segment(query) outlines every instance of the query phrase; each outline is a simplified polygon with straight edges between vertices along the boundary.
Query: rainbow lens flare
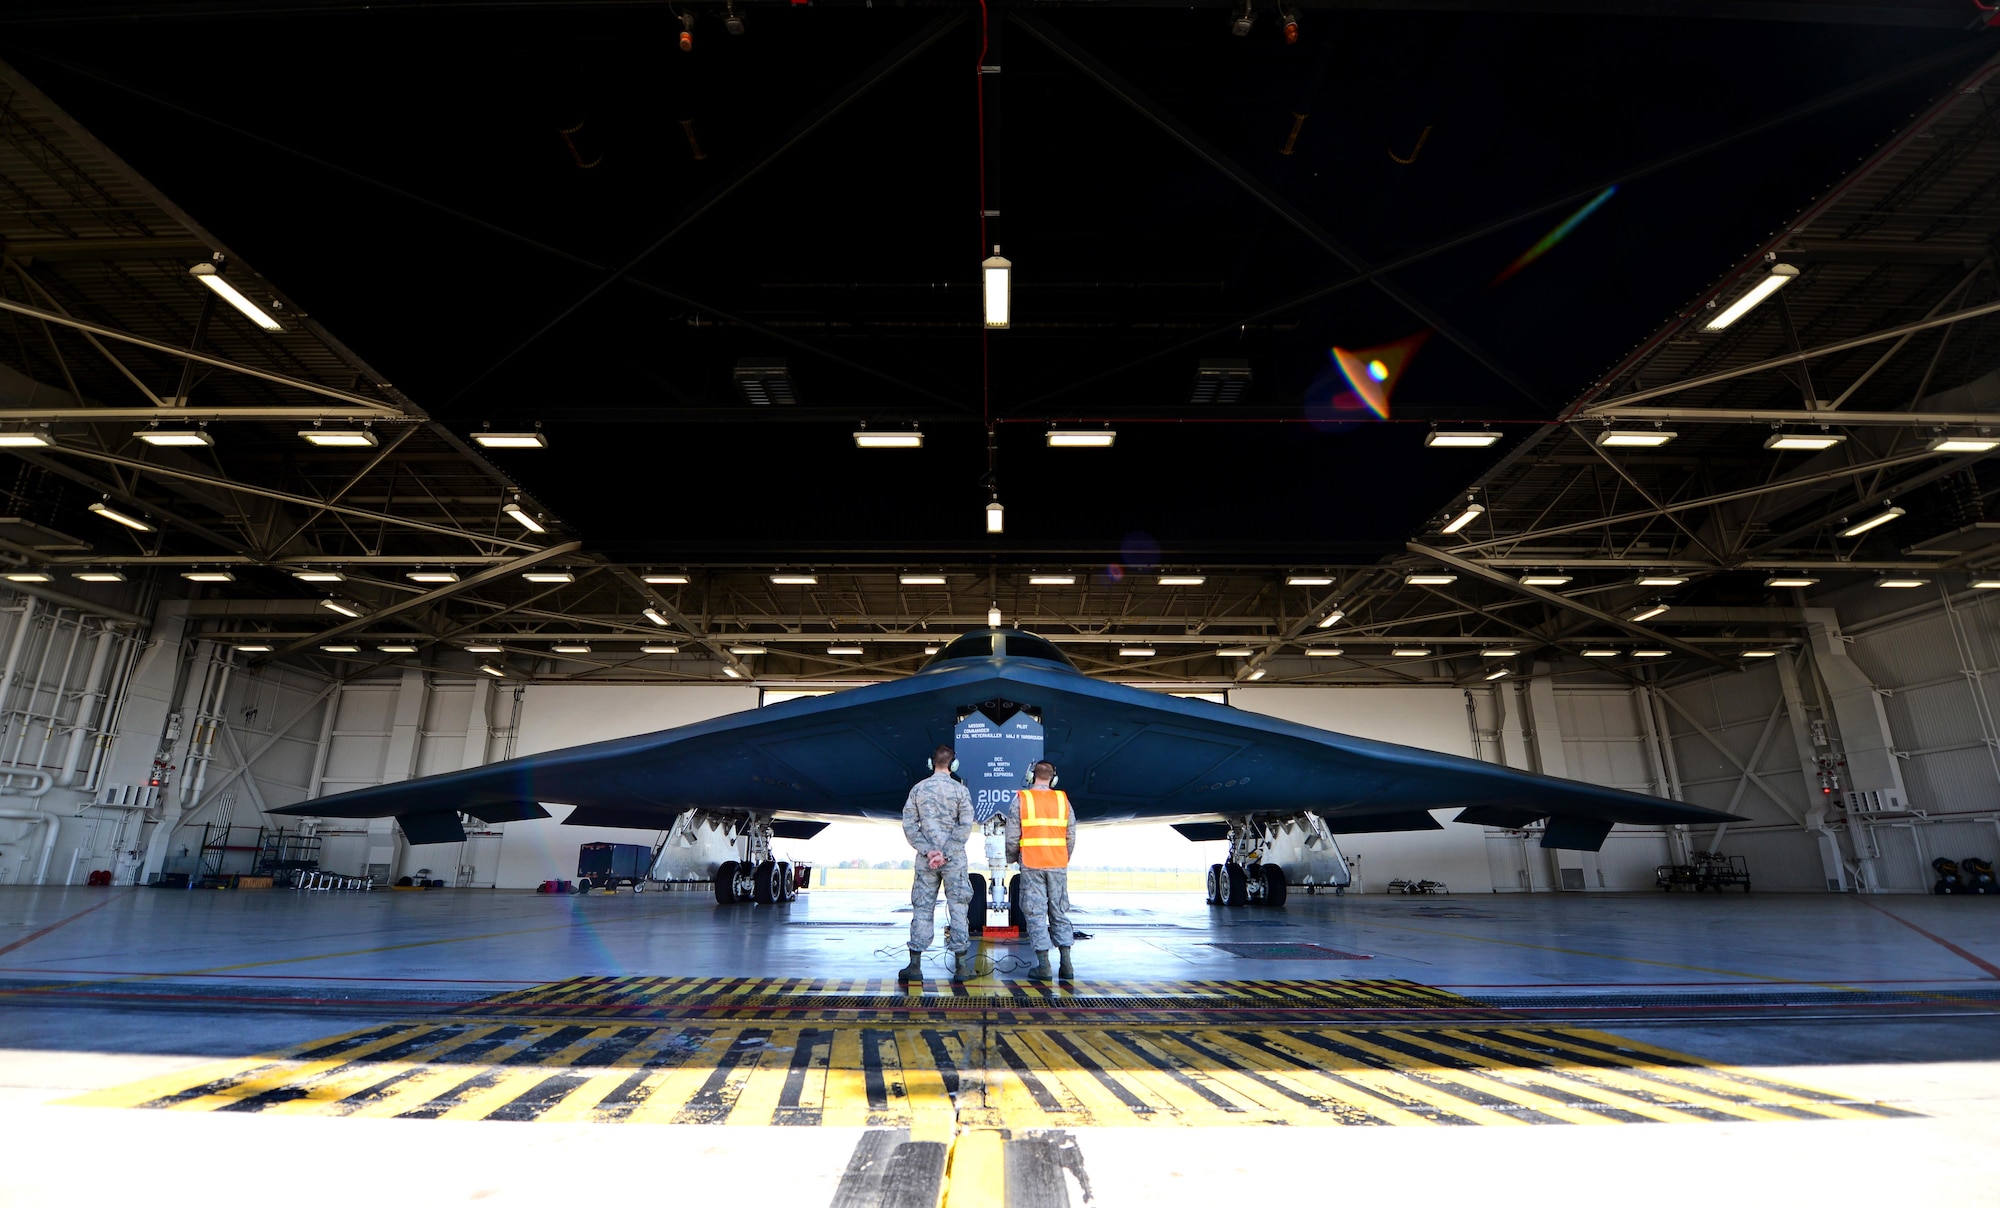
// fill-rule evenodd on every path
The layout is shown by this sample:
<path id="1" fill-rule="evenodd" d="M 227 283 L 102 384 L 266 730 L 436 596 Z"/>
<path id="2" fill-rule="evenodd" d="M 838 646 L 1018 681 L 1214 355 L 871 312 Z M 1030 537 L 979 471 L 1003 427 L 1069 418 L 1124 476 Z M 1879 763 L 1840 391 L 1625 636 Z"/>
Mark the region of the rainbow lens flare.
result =
<path id="1" fill-rule="evenodd" d="M 1348 389 L 1348 395 L 1378 419 L 1388 419 L 1390 414 L 1390 397 L 1408 362 L 1430 333 L 1426 331 L 1391 344 L 1366 349 L 1352 350 L 1335 347 L 1331 350 L 1331 357 Z M 1343 399 L 1336 399 L 1333 406 L 1341 408 Z"/>
<path id="2" fill-rule="evenodd" d="M 1543 255 L 1564 239 L 1617 192 L 1618 186 L 1614 184 L 1604 189 L 1525 251 L 1493 280 L 1496 285 L 1510 277 Z"/>

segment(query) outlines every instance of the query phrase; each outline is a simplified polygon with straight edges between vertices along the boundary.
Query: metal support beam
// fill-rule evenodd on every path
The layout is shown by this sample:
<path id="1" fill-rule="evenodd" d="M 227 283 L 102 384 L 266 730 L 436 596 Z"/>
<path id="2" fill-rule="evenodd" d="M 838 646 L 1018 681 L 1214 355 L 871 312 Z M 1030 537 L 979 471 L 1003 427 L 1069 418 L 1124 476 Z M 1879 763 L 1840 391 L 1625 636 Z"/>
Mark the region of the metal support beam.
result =
<path id="1" fill-rule="evenodd" d="M 629 567 L 611 566 L 614 576 L 636 589 L 656 609 L 727 666 L 735 670 L 740 678 L 747 682 L 754 678 L 751 668 L 728 650 L 728 644 L 710 636 L 706 629 L 696 625 L 669 601 Z"/>
<path id="2" fill-rule="evenodd" d="M 1931 412 L 1909 411 L 1870 412 L 1819 410 L 1812 411 L 1790 408 L 1621 407 L 1614 411 L 1589 413 L 1591 418 L 1650 421 L 1654 420 L 1726 424 L 1792 424 L 1837 427 L 1968 427 L 2000 424 L 2000 412 Z"/>
<path id="3" fill-rule="evenodd" d="M 377 408 L 342 406 L 313 407 L 251 406 L 167 408 L 103 407 L 28 407 L 0 406 L 0 420 L 16 420 L 24 422 L 111 422 L 173 420 L 194 422 L 240 420 L 309 422 L 316 419 L 359 419 L 382 423 L 418 422 L 418 417 L 383 412 Z"/>

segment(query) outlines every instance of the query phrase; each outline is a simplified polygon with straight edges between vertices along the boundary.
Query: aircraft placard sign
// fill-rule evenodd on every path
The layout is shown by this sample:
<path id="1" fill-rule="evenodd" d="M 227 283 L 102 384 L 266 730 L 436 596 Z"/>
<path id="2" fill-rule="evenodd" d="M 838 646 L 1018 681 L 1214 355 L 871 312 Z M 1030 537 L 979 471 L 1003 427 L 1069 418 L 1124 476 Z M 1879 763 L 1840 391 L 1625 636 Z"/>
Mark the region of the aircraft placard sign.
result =
<path id="1" fill-rule="evenodd" d="M 1030 768 L 1044 753 L 1044 726 L 1024 710 L 997 724 L 977 711 L 956 724 L 953 743 L 960 763 L 959 775 L 972 794 L 977 818 L 982 822 L 1011 806 L 1016 790 L 1027 785 Z"/>

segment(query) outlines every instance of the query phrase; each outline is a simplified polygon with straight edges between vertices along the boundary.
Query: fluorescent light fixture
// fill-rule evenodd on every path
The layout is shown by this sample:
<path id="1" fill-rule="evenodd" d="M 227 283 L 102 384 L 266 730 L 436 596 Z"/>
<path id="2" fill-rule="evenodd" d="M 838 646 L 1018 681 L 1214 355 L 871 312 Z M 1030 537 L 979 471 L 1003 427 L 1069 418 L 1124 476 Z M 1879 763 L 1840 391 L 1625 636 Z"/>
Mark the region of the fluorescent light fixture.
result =
<path id="1" fill-rule="evenodd" d="M 1031 575 L 1028 581 L 1030 585 L 1039 586 L 1066 586 L 1075 584 L 1075 575 Z"/>
<path id="2" fill-rule="evenodd" d="M 1631 652 L 1634 657 L 1648 658 L 1668 657 L 1671 652 L 1664 649 L 1635 649 Z"/>
<path id="3" fill-rule="evenodd" d="M 330 653 L 351 654 L 360 652 L 360 646 L 351 644 L 328 644 L 320 646 L 321 651 Z"/>
<path id="4" fill-rule="evenodd" d="M 861 430 L 853 432 L 853 438 L 857 447 L 862 449 L 879 448 L 921 448 L 923 444 L 923 435 L 917 431 L 889 431 L 873 432 Z"/>
<path id="5" fill-rule="evenodd" d="M 143 429 L 136 434 L 141 441 L 157 447 L 181 447 L 212 446 L 215 442 L 206 432 L 193 429 Z"/>
<path id="6" fill-rule="evenodd" d="M 126 582 L 126 576 L 120 571 L 101 570 L 103 571 L 85 571 L 73 572 L 72 577 L 83 582 L 102 583 Z"/>
<path id="7" fill-rule="evenodd" d="M 723 675 L 733 679 L 741 679 L 743 674 L 733 667 L 723 667 Z"/>
<path id="8" fill-rule="evenodd" d="M 947 577 L 941 574 L 904 574 L 899 576 L 899 584 L 906 586 L 944 586 L 947 582 Z"/>
<path id="9" fill-rule="evenodd" d="M 1817 451 L 1826 449 L 1843 442 L 1847 439 L 1844 434 L 1789 432 L 1775 432 L 1765 440 L 1763 447 L 1768 450 L 1801 451 Z"/>
<path id="10" fill-rule="evenodd" d="M 1839 535 L 1844 538 L 1859 536 L 1873 529 L 1896 519 L 1906 514 L 1905 508 L 1890 506 L 1881 512 L 1842 530 Z"/>
<path id="11" fill-rule="evenodd" d="M 1573 581 L 1573 576 L 1558 574 L 1528 574 L 1522 576 L 1520 580 L 1523 585 L 1541 587 L 1557 587 L 1565 585 Z"/>
<path id="12" fill-rule="evenodd" d="M 464 648 L 468 653 L 489 654 L 495 654 L 504 652 L 500 645 L 486 644 L 469 644 Z"/>
<path id="13" fill-rule="evenodd" d="M 1218 657 L 1233 658 L 1251 657 L 1255 652 L 1249 647 L 1232 647 L 1220 649 L 1215 652 Z"/>
<path id="14" fill-rule="evenodd" d="M 1779 651 L 1771 649 L 1747 649 L 1740 652 L 1740 657 L 1747 658 L 1767 658 L 1776 657 Z"/>
<path id="15" fill-rule="evenodd" d="M 832 655 L 858 656 L 864 653 L 863 647 L 856 645 L 829 645 L 827 649 L 827 654 Z"/>
<path id="16" fill-rule="evenodd" d="M 565 654 L 586 654 L 591 653 L 591 648 L 588 644 L 568 643 L 551 645 L 551 652 Z"/>
<path id="17" fill-rule="evenodd" d="M 924 649 L 924 655 L 934 655 L 938 653 L 940 648 L 936 646 L 926 646 Z"/>
<path id="18" fill-rule="evenodd" d="M 516 502 L 510 502 L 502 506 L 502 511 L 532 533 L 541 534 L 547 531 L 544 525 L 530 515 Z"/>
<path id="19" fill-rule="evenodd" d="M 505 673 L 502 669 L 494 665 L 486 663 L 479 664 L 478 670 L 491 676 L 498 677 L 504 677 Z"/>
<path id="20" fill-rule="evenodd" d="M 155 532 L 154 527 L 144 521 L 113 508 L 102 502 L 88 504 L 88 510 L 106 519 L 141 532 Z"/>
<path id="21" fill-rule="evenodd" d="M 1492 431 L 1454 430 L 1434 430 L 1426 435 L 1425 446 L 1437 448 L 1485 448 L 1497 443 L 1501 434 Z"/>
<path id="22" fill-rule="evenodd" d="M 491 448 L 547 448 L 547 440 L 541 431 L 537 430 L 529 432 L 493 432 L 483 431 L 473 434 L 474 441 L 482 447 Z"/>
<path id="23" fill-rule="evenodd" d="M 641 645 L 641 652 L 648 654 L 672 655 L 680 653 L 680 647 L 673 645 L 649 645 Z"/>
<path id="24" fill-rule="evenodd" d="M 1115 431 L 1110 429 L 1050 429 L 1046 435 L 1046 446 L 1052 448 L 1111 448 L 1115 442 Z"/>
<path id="25" fill-rule="evenodd" d="M 1789 283 L 1799 275 L 1799 270 L 1790 264 L 1778 263 L 1772 265 L 1768 274 L 1728 307 L 1712 318 L 1704 326 L 1704 331 L 1715 332 L 1726 329 L 1775 292 Z"/>
<path id="26" fill-rule="evenodd" d="M 1161 575 L 1156 581 L 1158 586 L 1199 586 L 1205 583 L 1207 577 L 1200 575 Z"/>
<path id="27" fill-rule="evenodd" d="M 1676 438 L 1677 433 L 1658 429 L 1606 429 L 1595 442 L 1599 447 L 1616 448 L 1657 448 Z"/>
<path id="28" fill-rule="evenodd" d="M 222 275 L 213 263 L 200 263 L 190 267 L 189 274 L 266 332 L 279 332 L 283 327 L 270 315 L 244 295 Z"/>
<path id="29" fill-rule="evenodd" d="M 524 581 L 540 584 L 566 584 L 574 581 L 574 576 L 571 572 L 563 571 L 532 571 L 521 574 Z"/>
<path id="30" fill-rule="evenodd" d="M 292 572 L 293 577 L 301 582 L 318 583 L 340 582 L 345 580 L 344 573 L 336 571 L 308 569 Z"/>
<path id="31" fill-rule="evenodd" d="M 328 598 L 320 601 L 318 606 L 350 618 L 359 618 L 363 613 L 358 605 L 334 599 Z"/>
<path id="32" fill-rule="evenodd" d="M 10 572 L 5 575 L 6 580 L 12 582 L 43 583 L 52 581 L 52 576 L 46 572 L 32 571 L 25 571 L 21 572 Z"/>
<path id="33" fill-rule="evenodd" d="M 997 628 L 1001 627 L 1003 619 L 1002 613 L 997 604 L 988 609 L 987 620 L 989 628 Z"/>
<path id="34" fill-rule="evenodd" d="M 742 656 L 767 654 L 767 648 L 761 646 L 741 645 L 735 645 L 728 648 L 730 654 Z"/>
<path id="35" fill-rule="evenodd" d="M 1486 648 L 1479 651 L 1481 658 L 1508 658 L 1515 657 L 1521 652 L 1517 649 L 1499 648 Z"/>
<path id="36" fill-rule="evenodd" d="M 1670 606 L 1665 604 L 1656 604 L 1628 618 L 1631 622 L 1642 622 L 1660 616 L 1670 610 Z"/>
<path id="37" fill-rule="evenodd" d="M 410 572 L 405 576 L 415 583 L 442 584 L 457 582 L 460 578 L 454 571 L 420 570 Z"/>
<path id="38" fill-rule="evenodd" d="M 993 255 L 982 262 L 982 274 L 985 326 L 990 329 L 1007 329 L 1010 324 L 1011 294 L 1011 262 L 1000 255 L 999 246 L 995 245 Z"/>
<path id="39" fill-rule="evenodd" d="M 1004 507 L 997 500 L 988 504 L 985 510 L 986 532 L 990 534 L 1001 534 L 1004 530 Z"/>
<path id="40" fill-rule="evenodd" d="M 1458 532 L 1484 513 L 1485 507 L 1477 503 L 1471 503 L 1461 512 L 1443 527 L 1442 532 L 1446 534 L 1453 534 Z"/>
<path id="41" fill-rule="evenodd" d="M 1764 586 L 1774 588 L 1801 588 L 1813 586 L 1819 582 L 1819 578 L 1807 576 L 1775 575 L 1764 580 Z"/>
<path id="42" fill-rule="evenodd" d="M 1593 648 L 1595 649 L 1586 649 L 1579 652 L 1582 657 L 1589 658 L 1605 658 L 1616 657 L 1619 652 L 1615 649 Z"/>
<path id="43" fill-rule="evenodd" d="M 1670 587 L 1684 585 L 1688 580 L 1687 576 L 1667 574 L 1642 574 L 1634 581 L 1638 586 L 1661 587 Z"/>
<path id="44" fill-rule="evenodd" d="M 1255 681 L 1263 679 L 1268 671 L 1264 668 L 1260 667 L 1251 671 L 1245 678 L 1250 681 Z"/>
<path id="45" fill-rule="evenodd" d="M 1345 614 L 1343 610 L 1334 608 L 1314 626 L 1320 629 L 1330 628 L 1344 619 Z"/>
<path id="46" fill-rule="evenodd" d="M 669 623 L 668 619 L 656 609 L 648 607 L 642 611 L 642 615 L 648 620 L 657 626 L 668 627 Z"/>
<path id="47" fill-rule="evenodd" d="M 1457 576 L 1453 574 L 1432 573 L 1406 574 L 1405 583 L 1409 585 L 1432 586 L 1446 585 L 1454 582 Z"/>
<path id="48" fill-rule="evenodd" d="M 0 448 L 31 447 L 51 447 L 55 442 L 45 433 L 25 430 L 0 432 Z"/>
<path id="49" fill-rule="evenodd" d="M 1430 649 L 1425 647 L 1398 647 L 1391 650 L 1392 657 L 1425 657 L 1432 653 Z"/>
<path id="50" fill-rule="evenodd" d="M 299 431 L 299 435 L 313 445 L 321 447 L 372 447 L 378 443 L 372 431 L 365 429 L 342 429 L 314 428 Z"/>
<path id="51" fill-rule="evenodd" d="M 415 653 L 419 647 L 413 644 L 382 644 L 377 647 L 378 653 L 407 654 Z"/>
<path id="52" fill-rule="evenodd" d="M 190 570 L 182 573 L 181 577 L 192 582 L 207 583 L 234 582 L 235 578 L 234 574 L 228 571 L 220 570 Z"/>
<path id="53" fill-rule="evenodd" d="M 1121 657 L 1152 657 L 1156 651 L 1150 647 L 1129 646 L 1119 648 L 1118 653 Z"/>
<path id="54" fill-rule="evenodd" d="M 245 644 L 234 646 L 234 650 L 241 653 L 269 653 L 274 649 L 270 644 Z"/>
<path id="55" fill-rule="evenodd" d="M 1336 657 L 1344 654 L 1344 650 L 1339 647 L 1312 647 L 1305 650 L 1306 657 Z"/>
<path id="56" fill-rule="evenodd" d="M 1494 681 L 1511 674 L 1511 669 L 1503 667 L 1487 674 L 1482 678 L 1486 681 Z"/>
<path id="57" fill-rule="evenodd" d="M 1933 438 L 1927 446 L 1931 451 L 1942 453 L 1987 453 L 2000 446 L 2000 438 L 1973 433 L 1963 433 Z"/>
<path id="58" fill-rule="evenodd" d="M 661 585 L 685 585 L 690 581 L 688 576 L 684 574 L 650 574 L 642 576 L 642 581 L 648 584 Z"/>
<path id="59" fill-rule="evenodd" d="M 1325 576 L 1299 575 L 1292 575 L 1287 577 L 1286 582 L 1287 586 L 1328 586 L 1333 584 L 1334 578 Z"/>
<path id="60" fill-rule="evenodd" d="M 768 577 L 772 585 L 796 585 L 800 586 L 817 585 L 818 580 L 815 574 L 774 574 Z"/>
<path id="61" fill-rule="evenodd" d="M 1930 580 L 1925 578 L 1909 577 L 1884 577 L 1876 580 L 1874 585 L 1880 588 L 1893 588 L 1906 589 L 1923 587 L 1928 585 Z"/>
<path id="62" fill-rule="evenodd" d="M 1988 578 L 1974 579 L 1969 586 L 1974 589 L 1991 590 L 2000 588 L 2000 579 Z"/>

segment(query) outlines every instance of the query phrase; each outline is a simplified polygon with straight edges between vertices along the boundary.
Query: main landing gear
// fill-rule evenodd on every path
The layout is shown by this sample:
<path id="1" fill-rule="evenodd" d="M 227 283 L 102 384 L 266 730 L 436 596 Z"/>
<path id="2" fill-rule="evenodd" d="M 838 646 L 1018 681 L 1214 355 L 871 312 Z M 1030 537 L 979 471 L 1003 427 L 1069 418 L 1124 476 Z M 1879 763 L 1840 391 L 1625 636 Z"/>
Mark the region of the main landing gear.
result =
<path id="1" fill-rule="evenodd" d="M 1293 882 L 1283 865 L 1265 858 L 1281 845 L 1288 861 L 1295 858 L 1303 863 L 1303 881 L 1296 882 L 1311 892 L 1318 878 L 1339 895 L 1350 882 L 1349 872 L 1332 834 L 1321 817 L 1308 813 L 1289 817 L 1227 818 L 1229 851 L 1226 861 L 1210 866 L 1206 881 L 1207 902 L 1217 906 L 1284 906 Z"/>
<path id="2" fill-rule="evenodd" d="M 713 889 L 717 903 L 723 905 L 752 901 L 762 905 L 775 905 L 794 901 L 797 895 L 795 870 L 792 862 L 774 859 L 771 852 L 772 827 L 769 818 L 758 817 L 742 824 L 742 859 L 722 861 L 713 874 Z"/>

